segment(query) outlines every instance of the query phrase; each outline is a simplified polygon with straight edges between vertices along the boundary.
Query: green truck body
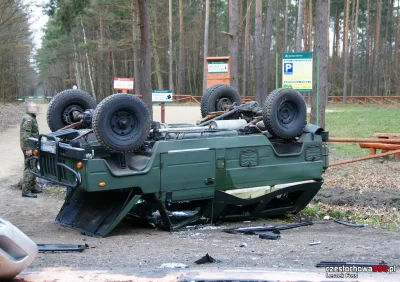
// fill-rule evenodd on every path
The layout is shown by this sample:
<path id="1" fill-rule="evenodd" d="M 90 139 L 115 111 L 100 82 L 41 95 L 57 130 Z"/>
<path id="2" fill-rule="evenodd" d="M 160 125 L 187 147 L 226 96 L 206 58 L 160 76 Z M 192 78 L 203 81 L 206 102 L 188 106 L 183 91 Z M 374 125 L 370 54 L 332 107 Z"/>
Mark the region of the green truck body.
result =
<path id="1" fill-rule="evenodd" d="M 56 220 L 60 224 L 94 236 L 106 236 L 116 227 L 121 220 L 133 211 L 137 214 L 146 214 L 145 218 L 150 218 L 157 209 L 162 217 L 161 225 L 168 230 L 176 229 L 201 217 L 207 217 L 213 222 L 220 220 L 238 220 L 263 216 L 273 216 L 298 212 L 308 204 L 321 187 L 323 180 L 323 172 L 328 166 L 328 149 L 325 144 L 326 132 L 316 126 L 308 125 L 301 136 L 291 141 L 268 137 L 265 133 L 239 135 L 237 131 L 229 130 L 224 131 L 218 130 L 202 131 L 198 138 L 193 138 L 193 132 L 187 132 L 188 139 L 153 140 L 146 143 L 144 148 L 135 152 L 122 154 L 109 152 L 95 142 L 73 147 L 71 140 L 82 135 L 82 130 L 60 130 L 47 135 L 43 135 L 38 139 L 30 138 L 30 146 L 38 150 L 38 156 L 33 157 L 31 163 L 31 172 L 37 176 L 59 184 L 73 187 L 72 192 L 67 198 Z M 230 190 L 268 186 L 261 196 L 242 198 Z M 170 211 L 184 209 L 196 210 L 192 216 L 175 224 L 171 219 Z M 278 184 L 295 183 L 283 188 L 274 189 Z"/>

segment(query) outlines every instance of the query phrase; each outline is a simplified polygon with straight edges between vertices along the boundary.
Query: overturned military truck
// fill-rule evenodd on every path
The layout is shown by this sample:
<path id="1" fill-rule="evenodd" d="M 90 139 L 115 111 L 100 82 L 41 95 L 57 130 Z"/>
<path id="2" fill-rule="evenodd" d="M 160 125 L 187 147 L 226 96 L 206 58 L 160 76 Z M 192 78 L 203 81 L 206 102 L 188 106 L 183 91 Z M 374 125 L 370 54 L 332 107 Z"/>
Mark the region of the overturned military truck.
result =
<path id="1" fill-rule="evenodd" d="M 216 85 L 206 90 L 201 103 L 201 114 L 203 118 L 199 124 L 167 124 L 151 121 L 147 107 L 139 98 L 128 94 L 114 94 L 101 101 L 97 106 L 91 95 L 79 90 L 66 90 L 56 95 L 49 104 L 47 118 L 51 133 L 40 135 L 39 139 L 30 138 L 29 143 L 34 150 L 34 156 L 29 160 L 31 173 L 39 177 L 59 184 L 73 187 L 56 218 L 57 223 L 88 235 L 101 237 L 106 236 L 125 218 L 147 222 L 167 230 L 175 230 L 192 223 L 245 220 L 262 217 L 270 217 L 302 211 L 320 189 L 323 182 L 323 173 L 328 166 L 327 132 L 317 126 L 306 123 L 306 105 L 304 99 L 297 91 L 290 89 L 277 89 L 269 94 L 262 108 L 255 101 L 243 104 L 237 91 L 228 85 Z"/>

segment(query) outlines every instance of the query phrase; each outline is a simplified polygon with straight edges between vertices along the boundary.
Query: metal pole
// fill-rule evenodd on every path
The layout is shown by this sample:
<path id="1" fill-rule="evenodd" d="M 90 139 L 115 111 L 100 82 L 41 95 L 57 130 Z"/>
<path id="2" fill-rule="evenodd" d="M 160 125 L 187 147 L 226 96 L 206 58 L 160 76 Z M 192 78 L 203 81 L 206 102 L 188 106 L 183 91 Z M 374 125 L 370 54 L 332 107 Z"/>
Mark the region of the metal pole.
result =
<path id="1" fill-rule="evenodd" d="M 317 72 L 316 91 L 316 125 L 319 126 L 320 108 L 320 54 L 321 53 L 317 52 L 317 69 L 316 74 Z"/>
<path id="2" fill-rule="evenodd" d="M 279 75 L 278 71 L 279 67 L 279 55 L 277 51 L 276 56 L 276 90 L 279 86 L 279 81 L 278 83 Z"/>

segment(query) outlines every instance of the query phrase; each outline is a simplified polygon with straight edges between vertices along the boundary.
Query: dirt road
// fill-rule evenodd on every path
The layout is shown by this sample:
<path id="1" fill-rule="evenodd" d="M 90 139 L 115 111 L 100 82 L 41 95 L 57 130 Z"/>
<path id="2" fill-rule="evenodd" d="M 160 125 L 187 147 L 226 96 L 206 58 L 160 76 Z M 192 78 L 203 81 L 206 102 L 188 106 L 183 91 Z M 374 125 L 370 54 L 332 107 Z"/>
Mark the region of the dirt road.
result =
<path id="1" fill-rule="evenodd" d="M 15 126 L 0 134 L 0 146 L 2 154 L 3 164 L 0 168 L 0 216 L 17 226 L 37 243 L 86 243 L 91 247 L 82 253 L 42 253 L 25 273 L 27 280 L 34 279 L 35 272 L 48 268 L 57 268 L 66 267 L 73 270 L 103 270 L 110 273 L 127 274 L 135 273 L 139 270 L 154 270 L 164 263 L 182 263 L 188 265 L 192 271 L 204 271 L 208 266 L 198 266 L 193 262 L 208 253 L 219 261 L 211 266 L 221 268 L 241 268 L 269 270 L 279 270 L 286 269 L 313 272 L 323 280 L 326 271 L 314 268 L 314 264 L 319 261 L 346 261 L 379 262 L 383 260 L 389 264 L 399 267 L 400 261 L 400 232 L 387 231 L 374 227 L 351 228 L 331 222 L 318 222 L 311 226 L 282 231 L 280 240 L 262 240 L 256 236 L 244 235 L 234 235 L 221 232 L 222 227 L 236 225 L 263 225 L 269 221 L 261 221 L 228 225 L 197 230 L 185 231 L 171 233 L 159 230 L 135 227 L 125 224 L 116 229 L 109 237 L 100 239 L 84 236 L 75 231 L 62 228 L 55 224 L 54 220 L 62 204 L 61 200 L 42 195 L 35 199 L 22 198 L 19 190 L 9 188 L 19 180 L 22 168 L 22 155 L 19 148 L 19 128 Z M 174 107 L 176 121 L 167 115 L 169 122 L 194 122 L 199 115 L 198 108 Z M 41 132 L 48 131 L 43 112 L 47 109 L 43 106 L 38 117 Z M 399 276 L 384 274 L 387 276 L 373 276 L 381 281 Z M 321 241 L 319 245 L 310 246 L 309 242 Z M 182 115 L 186 120 L 181 120 Z"/>

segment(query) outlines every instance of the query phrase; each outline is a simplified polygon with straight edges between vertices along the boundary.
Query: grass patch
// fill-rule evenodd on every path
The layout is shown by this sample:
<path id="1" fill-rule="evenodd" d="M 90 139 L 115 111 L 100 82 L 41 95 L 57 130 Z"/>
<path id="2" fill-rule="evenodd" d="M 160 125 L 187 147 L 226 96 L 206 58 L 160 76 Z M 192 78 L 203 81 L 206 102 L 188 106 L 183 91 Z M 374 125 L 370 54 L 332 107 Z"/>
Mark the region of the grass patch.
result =
<path id="1" fill-rule="evenodd" d="M 65 199 L 66 193 L 66 188 L 65 186 L 51 185 L 44 185 L 43 188 L 45 195 L 49 197 L 50 198 Z"/>
<path id="2" fill-rule="evenodd" d="M 323 219 L 324 216 L 329 215 L 332 220 L 339 219 L 347 220 L 353 222 L 353 221 L 362 224 L 366 224 L 372 226 L 376 226 L 389 231 L 400 231 L 400 213 L 399 209 L 387 209 L 389 208 L 376 209 L 367 207 L 349 206 L 336 206 L 319 203 L 317 204 L 310 204 L 302 211 L 300 213 L 301 216 L 307 216 L 311 217 L 315 219 Z"/>
<path id="3" fill-rule="evenodd" d="M 329 105 L 327 109 L 338 111 L 336 112 L 326 112 L 326 120 L 325 129 L 329 131 L 329 136 L 334 137 L 361 138 L 375 138 L 369 136 L 370 133 L 381 132 L 393 133 L 400 132 L 399 111 L 397 107 L 391 106 L 368 105 L 364 106 L 344 105 Z M 341 156 L 353 156 L 368 155 L 369 151 L 366 149 L 359 148 L 358 144 L 346 143 L 329 143 L 330 152 L 331 151 Z"/>

